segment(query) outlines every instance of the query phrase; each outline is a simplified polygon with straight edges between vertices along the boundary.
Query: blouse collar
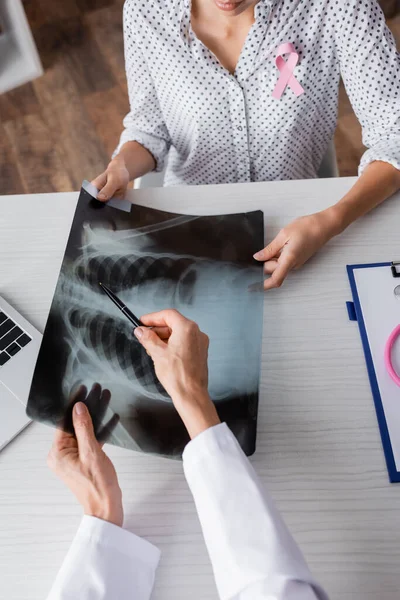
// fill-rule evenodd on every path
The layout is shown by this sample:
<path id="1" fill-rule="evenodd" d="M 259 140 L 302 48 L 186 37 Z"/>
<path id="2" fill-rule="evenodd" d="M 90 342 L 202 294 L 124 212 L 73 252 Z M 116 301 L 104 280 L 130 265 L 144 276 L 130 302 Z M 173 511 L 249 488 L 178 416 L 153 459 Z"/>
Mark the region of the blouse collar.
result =
<path id="1" fill-rule="evenodd" d="M 192 0 L 181 0 L 181 6 L 180 33 L 182 38 L 187 45 L 190 45 L 191 32 L 191 28 L 190 24 L 191 20 L 191 12 Z M 259 0 L 255 7 L 255 12 L 254 12 L 256 21 L 267 20 L 272 6 L 278 0 Z"/>

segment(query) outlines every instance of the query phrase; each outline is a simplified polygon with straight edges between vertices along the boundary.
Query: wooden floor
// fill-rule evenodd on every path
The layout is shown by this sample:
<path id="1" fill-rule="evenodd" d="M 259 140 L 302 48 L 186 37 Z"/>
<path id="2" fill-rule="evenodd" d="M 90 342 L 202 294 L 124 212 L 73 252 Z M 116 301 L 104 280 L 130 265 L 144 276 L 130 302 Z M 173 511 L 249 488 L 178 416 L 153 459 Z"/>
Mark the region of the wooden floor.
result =
<path id="1" fill-rule="evenodd" d="M 36 41 L 45 71 L 44 76 L 7 94 L 0 95 L 0 194 L 30 193 L 78 190 L 83 179 L 92 179 L 104 169 L 117 142 L 122 128 L 122 119 L 128 110 L 128 103 L 124 69 L 121 18 L 123 0 L 24 0 L 25 9 Z M 342 88 L 340 96 L 340 114 L 336 136 L 338 160 L 341 175 L 355 175 L 363 149 L 360 128 Z M 400 45 L 400 15 L 389 23 Z"/>

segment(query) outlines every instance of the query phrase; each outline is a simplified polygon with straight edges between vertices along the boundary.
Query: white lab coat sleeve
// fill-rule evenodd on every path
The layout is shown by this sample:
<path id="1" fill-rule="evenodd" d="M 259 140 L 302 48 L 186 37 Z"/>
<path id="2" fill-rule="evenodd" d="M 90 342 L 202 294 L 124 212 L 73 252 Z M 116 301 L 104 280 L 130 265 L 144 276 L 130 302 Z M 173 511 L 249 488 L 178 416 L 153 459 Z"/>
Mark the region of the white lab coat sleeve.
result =
<path id="1" fill-rule="evenodd" d="M 183 457 L 185 475 L 193 495 L 213 569 L 220 600 L 327 600 L 327 595 L 313 579 L 303 556 L 289 532 L 268 494 L 263 488 L 253 468 L 227 425 L 223 423 L 207 430 L 192 440 L 185 449 Z"/>
<path id="2" fill-rule="evenodd" d="M 84 516 L 77 533 L 54 583 L 47 600 L 149 600 L 154 585 L 155 573 L 160 557 L 160 551 L 150 543 L 123 529 L 112 524 L 90 516 Z"/>

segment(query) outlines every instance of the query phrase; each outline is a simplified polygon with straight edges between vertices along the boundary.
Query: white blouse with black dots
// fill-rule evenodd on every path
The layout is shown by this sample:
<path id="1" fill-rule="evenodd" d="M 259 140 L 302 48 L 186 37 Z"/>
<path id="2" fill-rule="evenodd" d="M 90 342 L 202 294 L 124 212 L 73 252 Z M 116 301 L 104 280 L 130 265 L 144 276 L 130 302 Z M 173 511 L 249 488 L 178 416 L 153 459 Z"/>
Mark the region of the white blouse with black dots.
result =
<path id="1" fill-rule="evenodd" d="M 131 110 L 125 119 L 119 147 L 127 141 L 137 141 L 151 152 L 157 163 L 157 171 L 163 170 L 168 155 L 165 185 L 234 183 L 238 182 L 314 178 L 334 133 L 337 117 L 339 79 L 342 74 L 350 100 L 363 129 L 363 142 L 368 148 L 361 160 L 360 172 L 373 160 L 385 161 L 400 169 L 400 57 L 377 0 L 260 0 L 255 8 L 255 22 L 248 35 L 233 76 L 222 66 L 214 55 L 196 36 L 191 27 L 191 0 L 125 0 L 124 14 L 125 58 Z M 299 55 L 299 62 L 293 73 L 305 91 L 298 98 L 288 86 L 279 101 L 271 96 L 279 76 L 275 61 L 278 45 L 291 41 Z"/>

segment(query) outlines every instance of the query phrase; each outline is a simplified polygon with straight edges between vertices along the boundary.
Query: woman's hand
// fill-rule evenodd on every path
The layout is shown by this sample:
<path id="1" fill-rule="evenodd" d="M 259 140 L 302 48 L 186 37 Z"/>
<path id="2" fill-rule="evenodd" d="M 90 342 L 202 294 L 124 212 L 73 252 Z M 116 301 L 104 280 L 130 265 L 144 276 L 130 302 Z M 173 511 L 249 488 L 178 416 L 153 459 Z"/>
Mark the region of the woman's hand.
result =
<path id="1" fill-rule="evenodd" d="M 109 200 L 113 197 L 120 198 L 124 198 L 130 179 L 130 175 L 123 158 L 118 155 L 110 162 L 106 170 L 91 182 L 99 191 L 97 199 L 104 202 Z"/>
<path id="2" fill-rule="evenodd" d="M 297 219 L 281 230 L 274 240 L 262 250 L 253 255 L 256 260 L 265 262 L 264 268 L 265 274 L 270 274 L 269 278 L 264 281 L 264 290 L 280 287 L 291 270 L 300 267 L 310 258 L 338 232 L 338 227 L 333 213 L 329 208 L 328 210 L 303 217 Z"/>
<path id="3" fill-rule="evenodd" d="M 185 318 L 178 312 L 174 310 L 167 310 L 141 317 L 141 321 L 148 327 L 135 328 L 134 333 L 153 360 L 157 377 L 173 400 L 175 406 L 192 438 L 208 428 L 220 422 L 215 408 L 208 394 L 208 370 L 207 361 L 209 341 L 207 336 L 201 332 L 197 324 Z"/>
<path id="4" fill-rule="evenodd" d="M 62 480 L 69 488 L 82 506 L 86 515 L 90 515 L 122 527 L 123 517 L 122 496 L 114 466 L 102 449 L 103 442 L 98 442 L 95 436 L 92 419 L 86 405 L 81 401 L 75 402 L 72 413 L 73 425 L 76 436 L 57 429 L 52 447 L 48 456 L 48 465 Z M 99 432 L 99 437 L 103 439 L 111 432 L 118 422 L 118 416 L 114 415 L 108 424 Z M 108 403 L 110 395 L 103 399 L 106 389 L 102 395 L 100 385 L 94 384 L 91 393 L 97 385 L 95 393 L 96 397 L 100 388 L 99 402 Z M 82 388 L 75 394 L 75 399 L 82 396 Z"/>

